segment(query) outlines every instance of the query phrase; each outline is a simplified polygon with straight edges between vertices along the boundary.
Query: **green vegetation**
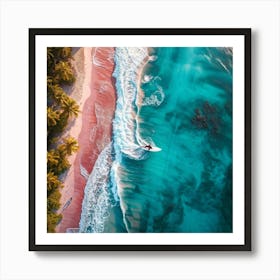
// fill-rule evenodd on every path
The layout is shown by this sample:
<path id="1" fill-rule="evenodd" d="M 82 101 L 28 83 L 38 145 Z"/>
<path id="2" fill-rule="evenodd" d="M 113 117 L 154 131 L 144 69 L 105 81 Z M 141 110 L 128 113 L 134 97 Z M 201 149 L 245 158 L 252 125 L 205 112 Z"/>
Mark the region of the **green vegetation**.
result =
<path id="1" fill-rule="evenodd" d="M 58 177 L 67 170 L 70 166 L 67 158 L 72 154 L 78 150 L 78 143 L 73 137 L 69 136 L 61 141 L 59 136 L 67 126 L 69 120 L 77 116 L 79 112 L 79 107 L 74 99 L 68 96 L 66 92 L 63 90 L 63 86 L 74 84 L 75 78 L 70 62 L 72 49 L 67 47 L 63 48 L 59 47 L 47 48 L 47 130 L 48 145 L 47 158 L 47 232 L 55 232 L 55 228 L 62 218 L 62 214 L 57 214 L 57 211 L 60 207 L 60 201 L 61 195 L 59 189 L 63 187 L 63 184 Z"/>

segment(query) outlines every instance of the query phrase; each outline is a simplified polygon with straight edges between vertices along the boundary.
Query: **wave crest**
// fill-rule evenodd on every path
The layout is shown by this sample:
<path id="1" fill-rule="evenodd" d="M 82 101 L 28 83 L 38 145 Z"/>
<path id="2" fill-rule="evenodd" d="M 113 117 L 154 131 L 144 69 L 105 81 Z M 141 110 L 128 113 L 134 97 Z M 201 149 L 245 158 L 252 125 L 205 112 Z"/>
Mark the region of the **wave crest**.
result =
<path id="1" fill-rule="evenodd" d="M 115 48 L 115 69 L 113 75 L 116 79 L 117 100 L 116 105 L 115 115 L 113 123 L 113 128 L 114 146 L 117 157 L 123 154 L 132 159 L 141 159 L 144 155 L 145 152 L 141 146 L 144 142 L 137 131 L 139 126 L 137 114 L 138 112 L 137 102 L 139 90 L 138 85 L 138 75 L 139 71 L 143 65 L 145 60 L 148 56 L 147 48 Z"/>

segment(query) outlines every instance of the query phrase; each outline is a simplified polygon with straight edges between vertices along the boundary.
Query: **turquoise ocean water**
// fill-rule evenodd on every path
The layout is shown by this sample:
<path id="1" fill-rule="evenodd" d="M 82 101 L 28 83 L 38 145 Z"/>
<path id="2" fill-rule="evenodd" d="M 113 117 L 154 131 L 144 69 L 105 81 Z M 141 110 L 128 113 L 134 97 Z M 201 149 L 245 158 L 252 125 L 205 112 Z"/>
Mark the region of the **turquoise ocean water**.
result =
<path id="1" fill-rule="evenodd" d="M 94 169 L 87 184 L 80 225 L 81 232 L 207 232 L 232 232 L 232 50 L 228 48 L 177 48 L 116 48 L 114 76 L 116 80 L 117 102 L 113 128 L 113 137 L 112 142 L 105 152 L 109 155 L 99 163 L 104 167 Z M 148 54 L 149 59 L 139 80 L 137 74 Z M 144 148 L 149 143 L 152 147 L 151 152 Z M 99 182 L 96 175 L 99 171 Z"/>

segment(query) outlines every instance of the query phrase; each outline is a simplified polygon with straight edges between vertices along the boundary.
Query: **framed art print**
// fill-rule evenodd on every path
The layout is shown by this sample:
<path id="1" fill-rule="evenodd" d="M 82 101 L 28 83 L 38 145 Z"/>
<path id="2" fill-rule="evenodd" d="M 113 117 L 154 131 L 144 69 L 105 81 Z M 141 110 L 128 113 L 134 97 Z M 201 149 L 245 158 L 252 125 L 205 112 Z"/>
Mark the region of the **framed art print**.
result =
<path id="1" fill-rule="evenodd" d="M 29 128 L 30 179 L 29 194 L 29 250 L 201 250 L 238 250 L 246 251 L 251 250 L 251 58 L 251 29 L 29 29 L 29 83 L 30 87 Z"/>

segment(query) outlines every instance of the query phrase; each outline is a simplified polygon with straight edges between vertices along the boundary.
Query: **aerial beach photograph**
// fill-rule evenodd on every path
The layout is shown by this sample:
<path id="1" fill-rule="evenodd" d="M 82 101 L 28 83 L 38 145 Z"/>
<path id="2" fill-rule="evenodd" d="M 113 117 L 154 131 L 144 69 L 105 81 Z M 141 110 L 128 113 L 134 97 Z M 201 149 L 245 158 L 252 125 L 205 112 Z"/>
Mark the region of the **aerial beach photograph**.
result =
<path id="1" fill-rule="evenodd" d="M 229 47 L 48 47 L 46 51 L 47 57 L 47 201 L 47 233 L 233 233 L 232 196 L 232 173 L 233 151 L 232 143 L 233 125 L 232 121 L 233 99 L 233 49 Z"/>

